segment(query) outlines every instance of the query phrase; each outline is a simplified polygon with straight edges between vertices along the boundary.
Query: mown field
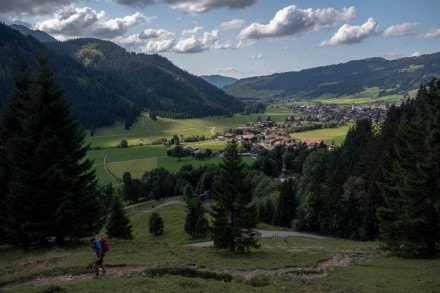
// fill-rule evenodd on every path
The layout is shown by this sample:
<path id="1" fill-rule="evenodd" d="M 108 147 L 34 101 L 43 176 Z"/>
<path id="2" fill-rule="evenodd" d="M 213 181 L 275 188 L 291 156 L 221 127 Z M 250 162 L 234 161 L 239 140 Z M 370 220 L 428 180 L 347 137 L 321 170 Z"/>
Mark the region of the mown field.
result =
<path id="1" fill-rule="evenodd" d="M 109 239 L 110 252 L 105 259 L 107 274 L 98 278 L 93 278 L 93 272 L 85 268 L 94 257 L 94 253 L 88 245 L 86 239 L 74 246 L 60 247 L 48 247 L 44 249 L 36 249 L 26 252 L 11 247 L 0 247 L 0 291 L 15 292 L 440 292 L 440 260 L 406 259 L 394 257 L 380 250 L 380 243 L 372 242 L 357 242 L 332 238 L 320 239 L 301 237 L 288 237 L 286 245 L 283 237 L 260 238 L 261 247 L 248 254 L 239 254 L 207 247 L 195 247 L 185 245 L 192 242 L 183 230 L 185 214 L 185 207 L 177 197 L 163 202 L 150 202 L 128 209 L 127 213 L 132 220 L 134 240 L 123 240 Z M 164 235 L 154 237 L 148 234 L 148 219 L 154 207 L 165 221 Z M 266 225 L 260 228 L 278 229 Z M 160 205 L 167 202 L 171 204 Z"/>

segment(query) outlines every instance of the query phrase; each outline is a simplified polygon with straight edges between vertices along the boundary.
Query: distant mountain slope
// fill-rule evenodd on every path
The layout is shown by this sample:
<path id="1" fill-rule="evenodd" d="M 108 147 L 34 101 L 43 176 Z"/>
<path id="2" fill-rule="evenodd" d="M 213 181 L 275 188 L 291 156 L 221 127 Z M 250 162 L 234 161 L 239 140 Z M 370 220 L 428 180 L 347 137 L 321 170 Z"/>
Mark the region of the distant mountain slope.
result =
<path id="1" fill-rule="evenodd" d="M 235 78 L 218 75 L 204 75 L 199 77 L 210 83 L 216 86 L 221 89 L 227 85 L 228 85 L 232 84 L 238 80 L 239 79 L 235 79 Z"/>
<path id="2" fill-rule="evenodd" d="M 50 47 L 62 54 L 66 54 L 80 62 L 86 67 L 107 75 L 112 76 L 107 85 L 112 91 L 117 92 L 136 104 L 145 109 L 157 111 L 160 115 L 175 118 L 201 117 L 211 115 L 222 115 L 235 112 L 242 108 L 241 102 L 200 78 L 189 73 L 177 67 L 167 59 L 158 55 L 151 55 L 131 53 L 111 42 L 94 39 L 77 39 L 64 42 L 50 44 Z"/>
<path id="3" fill-rule="evenodd" d="M 4 24 L 0 23 L 0 110 L 2 109 L 11 90 L 19 59 L 24 58 L 32 69 L 36 68 L 38 63 L 37 60 L 39 56 L 46 56 L 51 67 L 64 90 L 67 100 L 72 104 L 73 112 L 80 120 L 85 128 L 89 128 L 110 125 L 116 120 L 124 120 L 127 111 L 130 109 L 130 102 L 120 94 L 110 91 L 103 82 L 109 77 L 97 74 L 91 70 L 85 68 L 79 63 L 50 49 L 45 45 L 34 38 L 25 36 Z"/>
<path id="4" fill-rule="evenodd" d="M 17 30 L 24 35 L 29 35 L 35 38 L 39 41 L 43 43 L 58 42 L 58 40 L 57 40 L 48 34 L 42 31 L 38 30 L 33 30 L 25 26 L 16 24 L 13 24 L 9 26 L 16 30 Z"/>
<path id="5" fill-rule="evenodd" d="M 165 58 L 158 55 L 150 55 L 129 53 L 122 48 L 110 42 L 92 39 L 81 39 L 64 42 L 41 43 L 32 37 L 25 36 L 4 24 L 0 23 L 0 111 L 3 106 L 11 89 L 19 58 L 25 58 L 32 68 L 36 68 L 38 56 L 42 55 L 47 56 L 49 63 L 65 91 L 67 99 L 72 103 L 74 112 L 86 128 L 92 128 L 112 124 L 116 120 L 132 120 L 141 109 L 147 109 L 169 117 L 181 118 L 228 114 L 237 111 L 243 107 L 241 102 L 200 78 L 178 68 Z"/>
<path id="6" fill-rule="evenodd" d="M 424 81 L 429 80 L 434 76 L 440 76 L 440 52 L 416 57 L 404 58 L 390 61 L 382 58 L 374 58 L 352 61 L 346 63 L 303 70 L 298 72 L 289 72 L 257 77 L 242 79 L 224 88 L 226 92 L 237 97 L 250 98 L 260 98 L 272 96 L 281 96 L 305 99 L 310 99 L 323 96 L 332 97 L 351 95 L 361 92 L 366 88 L 377 87 L 381 89 L 380 95 L 403 94 L 420 86 Z"/>

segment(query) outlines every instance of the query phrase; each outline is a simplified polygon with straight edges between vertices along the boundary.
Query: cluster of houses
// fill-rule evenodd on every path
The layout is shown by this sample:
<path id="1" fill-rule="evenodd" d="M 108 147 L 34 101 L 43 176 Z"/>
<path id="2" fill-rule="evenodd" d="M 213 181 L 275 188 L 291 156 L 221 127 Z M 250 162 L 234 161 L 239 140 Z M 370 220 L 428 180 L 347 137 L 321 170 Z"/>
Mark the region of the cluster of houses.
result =
<path id="1" fill-rule="evenodd" d="M 352 123 L 364 119 L 370 119 L 375 122 L 381 121 L 385 119 L 388 108 L 388 105 L 383 101 L 379 101 L 370 105 L 358 105 L 352 104 L 351 106 L 345 105 L 329 104 L 325 104 L 301 106 L 292 106 L 291 108 L 293 113 L 305 115 L 311 115 L 315 117 L 317 121 L 322 121 L 322 122 L 334 120 L 341 121 L 348 123 Z"/>
<path id="2" fill-rule="evenodd" d="M 265 149 L 270 150 L 276 147 L 281 147 L 285 149 L 297 147 L 297 141 L 291 137 L 284 127 L 278 125 L 268 117 L 256 122 L 249 122 L 244 126 L 237 128 L 237 133 L 228 132 L 214 137 L 216 140 L 223 141 L 230 141 L 234 140 L 240 143 L 248 144 L 250 153 L 257 153 Z M 302 142 L 307 144 L 311 147 L 321 142 L 310 140 L 306 140 Z"/>
<path id="3" fill-rule="evenodd" d="M 291 106 L 291 116 L 282 125 L 278 125 L 268 117 L 255 122 L 249 122 L 244 126 L 237 128 L 238 132 L 227 132 L 213 137 L 217 140 L 224 141 L 229 141 L 234 140 L 251 145 L 249 152 L 256 153 L 264 149 L 272 149 L 276 147 L 288 148 L 297 147 L 298 142 L 290 136 L 291 132 L 299 129 L 308 123 L 327 123 L 331 121 L 334 125 L 343 125 L 347 123 L 353 123 L 359 120 L 365 119 L 369 119 L 375 122 L 381 121 L 386 118 L 388 107 L 385 101 L 378 101 L 374 104 L 368 105 L 353 105 L 322 104 L 295 106 Z M 307 139 L 300 141 L 311 147 L 319 145 L 321 141 Z M 298 116 L 295 120 L 294 116 Z"/>

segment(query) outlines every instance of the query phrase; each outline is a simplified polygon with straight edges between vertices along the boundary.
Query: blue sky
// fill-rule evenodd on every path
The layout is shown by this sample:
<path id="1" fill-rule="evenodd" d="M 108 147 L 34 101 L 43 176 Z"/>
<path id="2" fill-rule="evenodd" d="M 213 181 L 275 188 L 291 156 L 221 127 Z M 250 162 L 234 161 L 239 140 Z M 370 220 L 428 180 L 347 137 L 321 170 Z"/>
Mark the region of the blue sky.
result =
<path id="1" fill-rule="evenodd" d="M 219 74 L 239 78 L 265 75 L 345 62 L 356 59 L 375 57 L 393 59 L 432 53 L 440 51 L 440 1 L 436 0 L 368 0 L 347 1 L 343 0 L 299 0 L 295 1 L 279 0 L 0 0 L 0 19 L 7 23 L 20 23 L 46 32 L 60 40 L 82 37 L 94 37 L 113 41 L 130 51 L 152 54 L 157 53 L 168 58 L 176 65 L 191 73 L 198 75 Z"/>

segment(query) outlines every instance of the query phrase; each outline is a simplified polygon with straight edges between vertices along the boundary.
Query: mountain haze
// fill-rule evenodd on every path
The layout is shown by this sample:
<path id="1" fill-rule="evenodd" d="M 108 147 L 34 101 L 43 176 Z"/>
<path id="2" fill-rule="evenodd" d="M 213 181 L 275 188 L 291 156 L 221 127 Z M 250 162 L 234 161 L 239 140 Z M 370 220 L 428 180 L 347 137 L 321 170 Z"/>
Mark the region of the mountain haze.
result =
<path id="1" fill-rule="evenodd" d="M 219 75 L 204 75 L 199 77 L 203 78 L 206 81 L 216 86 L 221 89 L 222 88 L 228 85 L 232 84 L 238 80 L 235 78 Z"/>
<path id="2" fill-rule="evenodd" d="M 376 87 L 380 88 L 380 95 L 404 94 L 411 90 L 417 89 L 422 83 L 429 80 L 434 76 L 440 76 L 440 53 L 425 55 L 394 60 L 388 60 L 381 58 L 374 58 L 352 61 L 341 64 L 320 67 L 293 72 L 279 73 L 267 76 L 246 78 L 224 88 L 227 93 L 241 98 L 266 98 L 272 96 L 279 96 L 303 99 L 311 99 L 321 97 L 326 97 L 330 98 L 357 94 L 368 88 Z"/>

